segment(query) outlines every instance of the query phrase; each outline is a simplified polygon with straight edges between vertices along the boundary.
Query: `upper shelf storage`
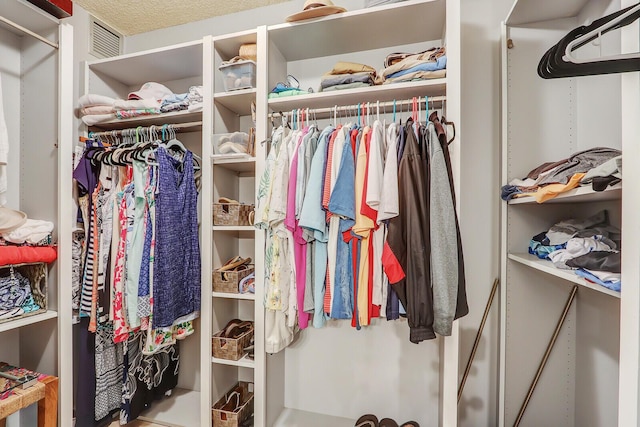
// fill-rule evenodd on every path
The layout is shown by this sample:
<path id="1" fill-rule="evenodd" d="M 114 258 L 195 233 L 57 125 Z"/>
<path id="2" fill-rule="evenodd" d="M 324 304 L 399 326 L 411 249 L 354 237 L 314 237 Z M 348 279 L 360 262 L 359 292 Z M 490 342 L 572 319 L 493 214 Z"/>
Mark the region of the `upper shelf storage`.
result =
<path id="1" fill-rule="evenodd" d="M 3 1 L 0 8 L 0 16 L 9 20 L 41 35 L 46 35 L 45 33 L 55 30 L 56 35 L 59 23 L 59 20 L 48 14 L 31 4 L 23 0 L 9 2 Z M 0 26 L 23 37 L 24 33 L 10 26 L 5 24 L 0 21 Z"/>
<path id="2" fill-rule="evenodd" d="M 111 78 L 125 85 L 134 87 L 145 82 L 165 82 L 202 76 L 203 70 L 202 40 L 174 45 L 166 47 L 109 58 L 92 62 L 88 65 L 91 71 Z"/>
<path id="3" fill-rule="evenodd" d="M 443 38 L 446 20 L 446 7 L 445 0 L 414 0 L 388 5 L 345 12 L 306 22 L 280 24 L 268 27 L 269 37 L 287 61 L 292 61 L 388 47 L 441 39 Z M 360 32 L 366 32 L 364 37 Z"/>
<path id="4" fill-rule="evenodd" d="M 515 26 L 556 19 L 567 18 L 575 16 L 579 13 L 589 0 L 516 0 L 506 20 L 506 24 L 510 26 Z"/>

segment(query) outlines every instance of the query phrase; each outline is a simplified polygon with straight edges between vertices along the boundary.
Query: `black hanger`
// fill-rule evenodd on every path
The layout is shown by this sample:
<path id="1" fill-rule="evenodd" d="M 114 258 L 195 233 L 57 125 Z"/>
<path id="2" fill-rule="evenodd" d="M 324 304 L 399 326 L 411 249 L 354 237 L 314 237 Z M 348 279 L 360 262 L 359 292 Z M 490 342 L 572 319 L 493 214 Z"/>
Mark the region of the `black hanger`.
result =
<path id="1" fill-rule="evenodd" d="M 573 42 L 586 35 L 601 28 L 598 34 L 589 37 L 572 46 L 571 51 L 574 51 L 599 37 L 601 35 L 630 24 L 640 18 L 640 3 L 616 12 L 594 21 L 591 25 L 578 27 L 571 31 L 544 54 L 539 63 L 537 69 L 539 76 L 546 79 L 616 73 L 634 71 L 640 71 L 640 54 L 636 57 L 596 60 L 580 63 L 571 62 L 566 56 L 567 47 Z M 623 18 L 623 16 L 629 12 L 632 12 Z"/>

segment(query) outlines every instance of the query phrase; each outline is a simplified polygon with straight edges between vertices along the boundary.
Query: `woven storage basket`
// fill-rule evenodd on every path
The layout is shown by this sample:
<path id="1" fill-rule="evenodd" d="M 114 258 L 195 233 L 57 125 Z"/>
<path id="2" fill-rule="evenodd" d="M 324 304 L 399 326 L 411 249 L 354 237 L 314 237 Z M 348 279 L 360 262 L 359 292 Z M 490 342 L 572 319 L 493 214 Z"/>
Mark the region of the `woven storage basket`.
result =
<path id="1" fill-rule="evenodd" d="M 241 381 L 215 403 L 212 409 L 212 413 L 213 427 L 237 427 L 245 420 L 250 417 L 254 409 L 254 402 L 253 383 Z M 235 412 L 220 410 L 230 398 L 233 392 L 238 392 L 240 395 L 240 406 Z"/>
<path id="2" fill-rule="evenodd" d="M 212 355 L 217 358 L 235 361 L 241 359 L 244 355 L 244 348 L 248 347 L 254 334 L 254 328 L 252 328 L 237 338 L 226 338 L 221 335 L 222 331 L 217 332 L 212 338 Z"/>
<path id="3" fill-rule="evenodd" d="M 31 291 L 34 301 L 41 308 L 31 312 L 5 319 L 1 319 L 0 323 L 8 322 L 22 318 L 31 316 L 43 313 L 47 311 L 48 302 L 47 297 L 47 264 L 43 263 L 34 263 L 32 264 L 19 264 L 0 266 L 0 276 L 9 276 L 12 268 L 23 276 L 28 279 L 31 286 Z"/>
<path id="4" fill-rule="evenodd" d="M 255 43 L 247 43 L 242 45 L 241 45 L 239 49 L 239 56 L 243 58 L 255 61 L 257 60 L 257 44 Z"/>
<path id="5" fill-rule="evenodd" d="M 238 285 L 242 279 L 254 272 L 254 265 L 248 265 L 246 269 L 239 271 L 220 271 L 216 268 L 213 272 L 213 292 L 235 293 L 239 293 Z"/>
<path id="6" fill-rule="evenodd" d="M 254 205 L 242 204 L 214 203 L 213 206 L 213 221 L 214 225 L 242 226 L 247 225 L 252 225 L 250 219 L 251 214 L 254 210 Z"/>

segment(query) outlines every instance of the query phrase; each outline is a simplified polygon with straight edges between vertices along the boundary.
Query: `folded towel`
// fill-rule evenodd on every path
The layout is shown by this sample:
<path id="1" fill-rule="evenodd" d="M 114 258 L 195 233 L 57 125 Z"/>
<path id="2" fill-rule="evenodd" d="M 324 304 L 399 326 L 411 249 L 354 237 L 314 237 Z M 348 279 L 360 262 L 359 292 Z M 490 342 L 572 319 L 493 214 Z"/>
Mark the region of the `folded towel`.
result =
<path id="1" fill-rule="evenodd" d="M 53 232 L 54 226 L 53 222 L 31 219 L 27 219 L 23 225 L 12 231 L 7 233 L 3 233 L 2 237 L 9 242 L 19 244 L 27 243 L 32 244 L 36 244 L 45 238 Z"/>
<path id="2" fill-rule="evenodd" d="M 82 108 L 79 109 L 80 116 L 91 115 L 111 114 L 115 112 L 114 106 L 110 105 L 99 105 L 95 106 L 91 106 Z"/>
<path id="3" fill-rule="evenodd" d="M 115 99 L 106 96 L 95 94 L 85 94 L 79 98 L 78 103 L 81 108 L 85 107 L 101 105 L 114 105 Z"/>

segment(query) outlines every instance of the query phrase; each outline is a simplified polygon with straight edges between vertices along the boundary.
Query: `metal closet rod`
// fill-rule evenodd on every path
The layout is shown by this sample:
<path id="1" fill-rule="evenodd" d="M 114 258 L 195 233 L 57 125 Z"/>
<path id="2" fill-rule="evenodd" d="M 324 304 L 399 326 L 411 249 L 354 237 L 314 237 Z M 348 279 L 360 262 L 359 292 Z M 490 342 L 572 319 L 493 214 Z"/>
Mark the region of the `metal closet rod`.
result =
<path id="1" fill-rule="evenodd" d="M 31 36 L 56 49 L 59 49 L 59 45 L 32 31 L 8 19 L 0 15 L 0 21 L 26 34 Z"/>
<path id="2" fill-rule="evenodd" d="M 369 103 L 370 114 L 373 114 L 377 107 L 391 107 L 396 106 L 396 113 L 402 112 L 402 107 L 408 105 L 410 110 L 412 103 L 412 99 L 404 99 L 402 100 L 382 102 L 374 101 Z M 345 105 L 322 108 L 308 108 L 309 114 L 332 114 L 337 111 L 339 115 L 344 109 L 352 110 L 366 106 L 367 103 L 359 103 L 361 104 Z M 436 103 L 443 104 L 446 100 L 446 96 L 430 96 L 428 99 L 429 104 Z M 267 115 L 271 118 L 277 118 L 284 114 L 285 115 L 290 114 L 292 110 L 288 110 L 284 112 L 279 111 L 270 113 Z M 425 105 L 426 100 L 424 96 L 416 97 L 418 102 L 422 105 Z M 301 108 L 297 110 L 306 112 L 307 108 Z M 393 113 L 393 111 L 386 111 L 386 113 Z"/>
<path id="3" fill-rule="evenodd" d="M 107 136 L 120 136 L 124 133 L 127 134 L 127 133 L 135 135 L 136 131 L 139 132 L 147 132 L 151 130 L 154 130 L 158 132 L 162 132 L 164 126 L 166 126 L 170 129 L 177 131 L 190 128 L 202 126 L 201 120 L 196 122 L 190 122 L 175 124 L 159 125 L 161 126 L 154 125 L 146 127 L 140 126 L 136 128 L 122 129 L 109 131 L 95 132 L 90 132 L 89 135 L 90 138 L 94 137 Z"/>

